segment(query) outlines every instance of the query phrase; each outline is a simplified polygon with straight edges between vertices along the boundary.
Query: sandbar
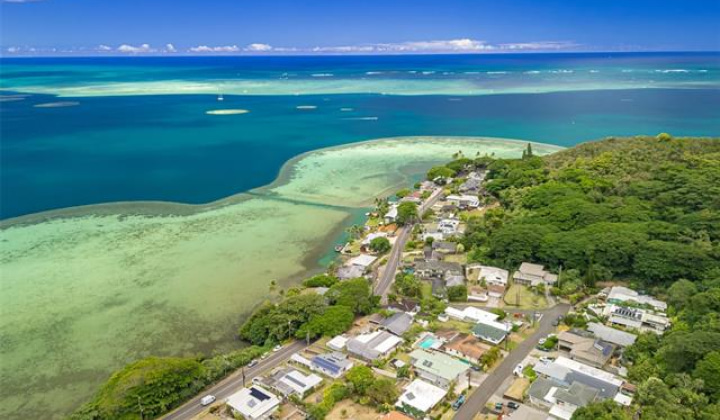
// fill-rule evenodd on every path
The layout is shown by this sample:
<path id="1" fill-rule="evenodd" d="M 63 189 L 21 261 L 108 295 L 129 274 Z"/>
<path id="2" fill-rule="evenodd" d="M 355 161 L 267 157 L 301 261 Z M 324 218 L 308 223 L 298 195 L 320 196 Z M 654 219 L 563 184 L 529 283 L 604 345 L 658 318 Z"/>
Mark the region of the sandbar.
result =
<path id="1" fill-rule="evenodd" d="M 251 111 L 244 109 L 219 109 L 217 110 L 210 110 L 206 111 L 206 114 L 211 115 L 237 115 L 249 113 Z"/>

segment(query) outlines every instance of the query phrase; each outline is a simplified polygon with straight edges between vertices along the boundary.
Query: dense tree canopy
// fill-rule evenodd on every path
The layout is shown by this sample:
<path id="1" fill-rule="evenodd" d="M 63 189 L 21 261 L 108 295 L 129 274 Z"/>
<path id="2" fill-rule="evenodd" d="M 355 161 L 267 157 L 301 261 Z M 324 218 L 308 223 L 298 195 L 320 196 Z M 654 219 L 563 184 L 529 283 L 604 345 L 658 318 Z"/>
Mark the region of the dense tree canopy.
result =
<path id="1" fill-rule="evenodd" d="M 359 278 L 338 283 L 332 287 L 326 294 L 332 305 L 340 305 L 348 307 L 356 314 L 365 315 L 370 314 L 375 308 L 379 302 L 378 297 L 373 295 L 368 281 L 363 278 Z"/>
<path id="2" fill-rule="evenodd" d="M 390 250 L 392 246 L 389 241 L 386 237 L 378 237 L 370 240 L 369 248 L 373 251 L 381 254 L 386 252 Z"/>
<path id="3" fill-rule="evenodd" d="M 568 268 L 578 270 L 585 283 L 619 277 L 640 280 L 650 285 L 667 285 L 679 279 L 698 280 L 710 269 L 720 264 L 720 141 L 713 139 L 686 139 L 638 137 L 625 139 L 610 139 L 581 145 L 546 157 L 528 156 L 522 159 L 498 159 L 489 164 L 487 190 L 502 203 L 501 211 L 471 218 L 463 242 L 471 260 L 497 264 L 513 270 L 522 260 L 543 263 L 553 269 Z"/>
<path id="4" fill-rule="evenodd" d="M 396 220 L 398 224 L 402 225 L 410 223 L 418 217 L 418 207 L 416 203 L 410 202 L 403 202 L 398 205 L 397 211 L 397 215 Z"/>

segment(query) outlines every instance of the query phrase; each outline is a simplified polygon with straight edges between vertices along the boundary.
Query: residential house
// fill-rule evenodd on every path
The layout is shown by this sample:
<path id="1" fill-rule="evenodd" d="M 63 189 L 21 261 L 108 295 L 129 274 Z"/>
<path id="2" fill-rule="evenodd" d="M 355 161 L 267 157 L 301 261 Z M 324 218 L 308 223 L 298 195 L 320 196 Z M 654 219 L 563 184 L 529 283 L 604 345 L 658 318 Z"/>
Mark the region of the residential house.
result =
<path id="1" fill-rule="evenodd" d="M 615 349 L 615 345 L 595 338 L 592 333 L 575 330 L 561 332 L 558 336 L 558 347 L 559 351 L 566 353 L 570 358 L 579 362 L 598 368 L 602 368 L 608 361 L 611 357 Z"/>
<path id="2" fill-rule="evenodd" d="M 458 334 L 452 339 L 440 347 L 441 350 L 451 355 L 476 364 L 480 364 L 480 357 L 489 349 L 487 345 L 482 344 L 480 340 L 474 336 L 469 334 Z"/>
<path id="3" fill-rule="evenodd" d="M 373 232 L 364 237 L 364 238 L 361 242 L 361 251 L 366 252 L 370 251 L 370 245 L 373 240 L 379 238 L 387 238 L 389 233 L 385 232 Z"/>
<path id="4" fill-rule="evenodd" d="M 575 382 L 581 383 L 599 390 L 599 398 L 614 398 L 619 391 L 624 381 L 613 374 L 581 363 L 563 356 L 560 356 L 552 362 L 544 364 L 539 363 L 534 366 L 534 369 L 537 374 L 548 379 L 552 379 L 559 384 L 568 387 Z"/>
<path id="5" fill-rule="evenodd" d="M 631 302 L 640 305 L 645 305 L 651 307 L 656 311 L 661 312 L 666 312 L 667 308 L 667 304 L 664 302 L 647 295 L 643 295 L 631 289 L 620 286 L 616 286 L 611 288 L 607 296 L 606 301 L 609 303 L 619 304 L 627 302 Z"/>
<path id="6" fill-rule="evenodd" d="M 494 321 L 498 319 L 499 315 L 470 306 L 460 309 L 448 306 L 445 311 L 446 314 L 452 318 L 462 321 L 474 323 L 483 322 Z"/>
<path id="7" fill-rule="evenodd" d="M 451 382 L 457 382 L 461 377 L 467 373 L 469 365 L 440 352 L 432 352 L 421 349 L 416 349 L 409 354 L 413 366 L 416 372 L 419 377 L 434 385 L 447 389 Z"/>
<path id="8" fill-rule="evenodd" d="M 480 188 L 481 184 L 481 180 L 474 178 L 468 178 L 459 186 L 458 190 L 463 194 L 472 193 L 477 194 Z"/>
<path id="9" fill-rule="evenodd" d="M 249 388 L 244 388 L 228 397 L 226 403 L 234 412 L 242 416 L 246 419 L 253 420 L 257 420 L 268 419 L 278 407 L 280 403 L 280 399 L 276 396 L 258 385 L 254 385 Z"/>
<path id="10" fill-rule="evenodd" d="M 349 339 L 347 336 L 343 335 L 339 335 L 334 337 L 326 343 L 326 346 L 333 350 L 338 351 L 340 351 L 344 349 Z"/>
<path id="11" fill-rule="evenodd" d="M 461 208 L 475 208 L 479 207 L 480 203 L 479 198 L 473 195 L 449 195 L 446 199 L 449 203 L 457 206 Z"/>
<path id="12" fill-rule="evenodd" d="M 558 276 L 545 270 L 542 265 L 525 262 L 523 262 L 518 270 L 514 273 L 513 277 L 514 283 L 530 286 L 535 286 L 542 284 L 549 286 L 554 285 L 557 281 Z"/>
<path id="13" fill-rule="evenodd" d="M 480 321 L 472 329 L 473 334 L 480 339 L 496 345 L 502 342 L 507 336 L 511 330 L 512 327 L 510 325 L 494 321 Z"/>
<path id="14" fill-rule="evenodd" d="M 415 274 L 419 277 L 424 279 L 437 278 L 444 278 L 447 272 L 456 273 L 462 275 L 463 271 L 462 267 L 459 263 L 440 261 L 417 261 L 415 264 Z"/>
<path id="15" fill-rule="evenodd" d="M 398 213 L 398 205 L 396 204 L 391 204 L 388 211 L 384 216 L 384 220 L 386 224 L 389 224 L 394 223 L 397 221 Z"/>
<path id="16" fill-rule="evenodd" d="M 398 302 L 394 302 L 389 304 L 387 308 L 391 311 L 400 312 L 404 312 L 412 314 L 417 314 L 420 310 L 420 306 L 418 301 L 410 298 L 402 297 Z"/>
<path id="17" fill-rule="evenodd" d="M 431 384 L 420 379 L 416 379 L 407 386 L 396 403 L 396 407 L 412 415 L 416 418 L 422 418 L 423 414 L 427 413 L 441 401 L 447 393 L 447 390 Z"/>
<path id="18" fill-rule="evenodd" d="M 444 241 L 433 241 L 431 246 L 433 250 L 442 254 L 454 254 L 457 252 L 457 248 L 458 244 L 456 242 Z"/>
<path id="19" fill-rule="evenodd" d="M 489 296 L 494 297 L 501 298 L 504 294 L 508 284 L 509 272 L 503 269 L 495 267 L 476 264 L 469 264 L 466 269 L 467 278 L 473 281 L 484 281 L 486 284 Z"/>
<path id="20" fill-rule="evenodd" d="M 593 333 L 598 338 L 602 340 L 616 345 L 620 347 L 626 347 L 633 344 L 637 340 L 637 335 L 622 331 L 597 323 L 589 323 L 586 328 Z"/>
<path id="21" fill-rule="evenodd" d="M 339 352 L 334 352 L 315 356 L 312 358 L 311 363 L 312 369 L 318 372 L 334 378 L 338 378 L 344 375 L 347 371 L 353 367 L 354 363 L 346 357 L 348 356 Z"/>
<path id="22" fill-rule="evenodd" d="M 362 334 L 350 339 L 346 345 L 348 351 L 353 354 L 361 358 L 368 360 L 375 360 L 386 356 L 396 348 L 403 340 L 397 336 L 386 331 L 379 330 L 368 334 Z"/>
<path id="23" fill-rule="evenodd" d="M 437 226 L 426 226 L 421 236 L 423 241 L 427 241 L 430 237 L 435 241 L 440 241 L 444 239 L 446 235 L 442 231 L 438 230 Z"/>
<path id="24" fill-rule="evenodd" d="M 608 317 L 608 323 L 615 325 L 620 325 L 628 328 L 632 328 L 644 332 L 653 332 L 659 334 L 664 333 L 670 326 L 670 320 L 666 315 L 652 312 L 646 309 L 625 307 L 614 305 L 607 305 L 604 309 L 603 314 Z"/>
<path id="25" fill-rule="evenodd" d="M 264 377 L 260 376 L 253 379 L 253 383 L 257 385 L 261 385 L 274 390 L 287 397 L 292 395 L 296 395 L 301 398 L 305 396 L 322 382 L 322 378 L 314 374 L 307 375 L 293 368 L 280 368 L 268 377 Z"/>
<path id="26" fill-rule="evenodd" d="M 384 329 L 398 336 L 402 336 L 405 332 L 409 330 L 412 325 L 414 317 L 406 312 L 398 312 L 383 320 L 382 325 Z"/>
<path id="27" fill-rule="evenodd" d="M 336 271 L 336 277 L 341 280 L 348 280 L 363 277 L 365 273 L 365 268 L 358 266 L 346 266 L 339 267 Z"/>
<path id="28" fill-rule="evenodd" d="M 459 229 L 460 225 L 460 220 L 453 218 L 445 218 L 440 220 L 437 226 L 438 231 L 444 234 L 444 237 L 449 237 L 454 236 L 460 233 Z"/>
<path id="29" fill-rule="evenodd" d="M 570 420 L 574 411 L 591 403 L 598 399 L 599 390 L 579 382 L 575 382 L 568 386 L 566 386 L 553 380 L 540 377 L 536 379 L 528 390 L 528 394 L 531 404 L 549 409 L 551 418 L 566 420 Z"/>

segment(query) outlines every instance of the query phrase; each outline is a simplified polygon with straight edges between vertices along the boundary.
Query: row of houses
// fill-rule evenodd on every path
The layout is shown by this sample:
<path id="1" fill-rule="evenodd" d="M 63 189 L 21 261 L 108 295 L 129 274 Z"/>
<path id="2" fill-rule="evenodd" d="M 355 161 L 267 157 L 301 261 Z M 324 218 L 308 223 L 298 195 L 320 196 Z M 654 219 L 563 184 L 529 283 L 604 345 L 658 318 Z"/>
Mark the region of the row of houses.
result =
<path id="1" fill-rule="evenodd" d="M 630 405 L 635 387 L 611 373 L 566 357 L 561 356 L 553 361 L 535 364 L 534 369 L 538 376 L 529 389 L 528 394 L 531 403 L 549 410 L 549 414 L 554 418 L 565 420 L 570 420 L 574 412 L 579 408 L 596 401 L 610 399 L 622 405 Z"/>

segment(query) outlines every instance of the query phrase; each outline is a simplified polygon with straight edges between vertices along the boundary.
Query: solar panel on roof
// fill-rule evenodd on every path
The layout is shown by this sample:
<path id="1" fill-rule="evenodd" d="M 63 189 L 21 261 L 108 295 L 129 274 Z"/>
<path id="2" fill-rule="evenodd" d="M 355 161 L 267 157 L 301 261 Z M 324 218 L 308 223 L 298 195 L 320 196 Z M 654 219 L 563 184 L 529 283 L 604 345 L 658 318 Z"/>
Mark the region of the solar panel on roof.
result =
<path id="1" fill-rule="evenodd" d="M 252 387 L 251 389 L 250 387 L 250 395 L 255 398 L 261 401 L 264 401 L 271 398 L 267 395 L 256 388 Z"/>
<path id="2" fill-rule="evenodd" d="M 340 367 L 328 360 L 324 358 L 320 357 L 315 357 L 314 359 L 313 357 L 313 362 L 322 368 L 329 370 L 333 372 L 339 372 L 340 368 Z"/>

